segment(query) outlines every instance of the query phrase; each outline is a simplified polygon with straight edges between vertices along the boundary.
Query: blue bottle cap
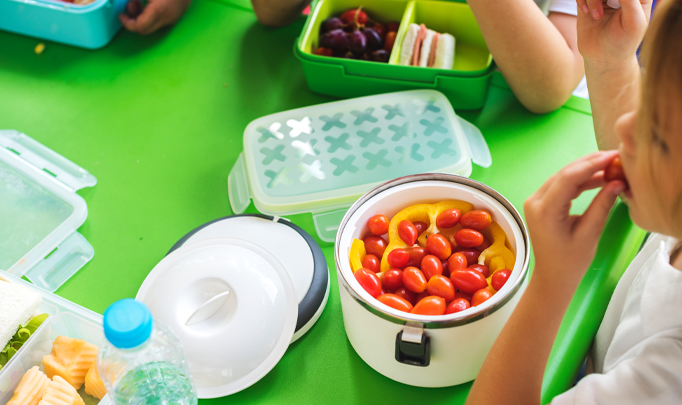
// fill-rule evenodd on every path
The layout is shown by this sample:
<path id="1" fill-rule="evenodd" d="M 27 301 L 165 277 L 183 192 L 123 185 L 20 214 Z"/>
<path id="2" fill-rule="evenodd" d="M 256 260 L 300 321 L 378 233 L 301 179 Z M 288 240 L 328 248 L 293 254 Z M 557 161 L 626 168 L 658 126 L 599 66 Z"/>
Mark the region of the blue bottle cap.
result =
<path id="1" fill-rule="evenodd" d="M 110 343 L 115 347 L 125 349 L 137 347 L 146 341 L 151 335 L 153 322 L 151 313 L 148 308 L 144 303 L 129 298 L 127 299 L 119 300 L 108 307 L 104 314 L 103 324 L 105 336 Z"/>

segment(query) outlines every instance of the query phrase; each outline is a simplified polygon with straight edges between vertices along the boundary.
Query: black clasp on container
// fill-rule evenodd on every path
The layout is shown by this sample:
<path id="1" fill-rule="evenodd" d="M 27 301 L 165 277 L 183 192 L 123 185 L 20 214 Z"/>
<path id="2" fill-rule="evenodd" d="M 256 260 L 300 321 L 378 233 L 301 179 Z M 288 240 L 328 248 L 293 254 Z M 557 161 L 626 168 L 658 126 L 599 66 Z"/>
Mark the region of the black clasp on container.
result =
<path id="1" fill-rule="evenodd" d="M 395 358 L 398 362 L 410 365 L 424 367 L 428 366 L 430 363 L 430 338 L 424 334 L 421 335 L 421 343 L 415 343 L 402 340 L 403 330 L 396 335 L 395 352 Z"/>

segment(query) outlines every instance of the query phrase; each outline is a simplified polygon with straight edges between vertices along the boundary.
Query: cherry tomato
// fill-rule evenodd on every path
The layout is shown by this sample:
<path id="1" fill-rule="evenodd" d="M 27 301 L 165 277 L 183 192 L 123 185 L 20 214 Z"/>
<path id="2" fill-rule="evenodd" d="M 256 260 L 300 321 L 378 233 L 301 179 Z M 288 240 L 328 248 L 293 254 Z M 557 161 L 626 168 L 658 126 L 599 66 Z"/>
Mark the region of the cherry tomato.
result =
<path id="1" fill-rule="evenodd" d="M 391 267 L 398 268 L 402 268 L 406 266 L 410 258 L 409 253 L 404 249 L 397 248 L 393 250 L 388 254 L 387 259 L 388 263 Z"/>
<path id="2" fill-rule="evenodd" d="M 384 215 L 374 215 L 368 220 L 367 225 L 371 233 L 378 236 L 386 234 L 388 232 L 389 224 L 389 219 Z"/>
<path id="3" fill-rule="evenodd" d="M 427 254 L 426 249 L 421 247 L 413 247 L 406 249 L 409 255 L 409 259 L 406 266 L 420 266 L 423 259 Z"/>
<path id="4" fill-rule="evenodd" d="M 467 267 L 471 269 L 479 271 L 485 278 L 488 278 L 490 274 L 489 267 L 485 265 L 478 264 L 474 264 Z"/>
<path id="5" fill-rule="evenodd" d="M 486 287 L 475 292 L 471 301 L 471 305 L 475 307 L 489 299 L 494 294 L 488 289 Z"/>
<path id="6" fill-rule="evenodd" d="M 626 181 L 626 179 L 620 156 L 616 156 L 609 164 L 604 171 L 604 180 L 607 182 L 618 180 Z"/>
<path id="7" fill-rule="evenodd" d="M 381 283 L 378 276 L 373 272 L 364 268 L 360 268 L 353 274 L 358 282 L 371 296 L 375 298 L 382 294 Z"/>
<path id="8" fill-rule="evenodd" d="M 443 270 L 442 275 L 443 275 L 449 278 L 450 273 L 449 268 L 449 264 L 447 260 L 443 261 L 442 260 L 442 264 Z"/>
<path id="9" fill-rule="evenodd" d="M 440 275 L 434 275 L 429 281 L 427 285 L 427 290 L 430 295 L 442 297 L 447 303 L 453 300 L 455 295 L 455 290 L 451 282 L 447 277 Z"/>
<path id="10" fill-rule="evenodd" d="M 384 294 L 377 297 L 377 300 L 386 305 L 397 310 L 405 312 L 409 312 L 413 309 L 413 305 L 408 301 L 401 297 L 397 295 L 388 293 L 389 294 Z"/>
<path id="11" fill-rule="evenodd" d="M 486 229 L 491 224 L 492 220 L 491 214 L 486 211 L 482 210 L 472 210 L 461 217 L 460 223 L 463 228 L 467 228 L 479 231 Z"/>
<path id="12" fill-rule="evenodd" d="M 446 306 L 445 314 L 450 314 L 462 311 L 471 307 L 469 301 L 463 298 L 456 298 Z"/>
<path id="13" fill-rule="evenodd" d="M 378 22 L 370 21 L 367 25 L 368 28 L 372 28 L 382 39 L 383 40 L 385 38 L 386 30 L 385 26 L 382 23 Z"/>
<path id="14" fill-rule="evenodd" d="M 436 275 L 442 275 L 443 271 L 442 261 L 437 257 L 433 255 L 427 255 L 422 259 L 421 266 L 421 270 L 425 277 L 427 281 L 432 277 Z"/>
<path id="15" fill-rule="evenodd" d="M 509 278 L 511 274 L 511 269 L 502 269 L 494 273 L 491 279 L 491 285 L 494 290 L 498 291 L 502 288 Z"/>
<path id="16" fill-rule="evenodd" d="M 403 270 L 402 278 L 403 284 L 407 289 L 413 292 L 418 293 L 425 291 L 427 286 L 427 282 L 422 272 L 418 268 L 414 267 L 408 267 Z"/>
<path id="17" fill-rule="evenodd" d="M 448 259 L 448 265 L 450 272 L 459 269 L 463 269 L 468 266 L 468 262 L 466 256 L 460 252 L 456 252 L 451 255 Z"/>
<path id="18" fill-rule="evenodd" d="M 455 288 L 461 291 L 472 293 L 488 286 L 486 279 L 479 271 L 470 269 L 465 269 L 463 270 L 456 270 L 451 272 L 451 280 Z"/>
<path id="19" fill-rule="evenodd" d="M 408 220 L 402 220 L 398 225 L 398 232 L 400 239 L 404 241 L 407 245 L 412 246 L 416 243 L 418 236 L 418 232 L 416 228 L 412 222 Z"/>
<path id="20" fill-rule="evenodd" d="M 406 300 L 412 304 L 412 305 L 416 304 L 417 300 L 416 298 L 417 296 L 415 293 L 409 290 L 404 287 L 401 287 L 394 292 L 394 294 Z"/>
<path id="21" fill-rule="evenodd" d="M 440 259 L 444 260 L 448 259 L 451 253 L 451 246 L 449 241 L 443 235 L 439 234 L 434 234 L 427 237 L 427 249 L 429 253 L 434 255 Z"/>
<path id="22" fill-rule="evenodd" d="M 421 300 L 416 304 L 411 312 L 412 314 L 425 315 L 443 315 L 445 312 L 446 304 L 444 299 L 440 297 L 434 296 L 427 296 Z"/>
<path id="23" fill-rule="evenodd" d="M 417 230 L 418 235 L 421 235 L 424 231 L 428 229 L 428 225 L 425 223 L 421 221 L 417 221 L 413 223 L 413 224 Z"/>
<path id="24" fill-rule="evenodd" d="M 482 252 L 486 249 L 491 246 L 491 243 L 485 238 L 484 237 L 483 243 L 475 248 L 477 250 L 481 252 Z"/>
<path id="25" fill-rule="evenodd" d="M 402 270 L 393 268 L 383 273 L 384 274 L 382 282 L 383 289 L 390 291 L 394 291 L 402 287 L 403 287 L 402 276 Z"/>
<path id="26" fill-rule="evenodd" d="M 421 293 L 419 293 L 416 297 L 416 302 L 418 302 L 422 300 L 422 299 L 427 297 L 430 296 L 430 295 L 427 290 L 426 290 Z"/>
<path id="27" fill-rule="evenodd" d="M 481 252 L 475 249 L 465 248 L 458 248 L 457 252 L 463 254 L 467 260 L 467 265 L 469 265 L 476 264 L 481 253 Z"/>
<path id="28" fill-rule="evenodd" d="M 457 291 L 455 294 L 455 300 L 461 298 L 462 298 L 470 302 L 474 294 L 461 291 Z"/>
<path id="29" fill-rule="evenodd" d="M 380 270 L 380 261 L 376 256 L 371 254 L 368 254 L 362 259 L 361 264 L 362 262 L 362 267 L 372 271 L 377 274 Z"/>
<path id="30" fill-rule="evenodd" d="M 470 229 L 460 229 L 455 235 L 455 241 L 457 245 L 466 248 L 471 248 L 479 246 L 483 243 L 484 238 L 482 234 L 476 230 Z"/>
<path id="31" fill-rule="evenodd" d="M 333 52 L 332 49 L 320 47 L 314 52 L 314 54 L 322 56 L 333 56 Z M 130 4 L 131 2 L 127 3 Z"/>
<path id="32" fill-rule="evenodd" d="M 461 211 L 458 209 L 449 209 L 440 213 L 437 218 L 436 223 L 438 228 L 451 228 L 455 226 L 459 223 L 461 215 Z"/>
<path id="33" fill-rule="evenodd" d="M 387 242 L 379 236 L 373 236 L 369 236 L 364 239 L 365 249 L 367 254 L 371 254 L 379 258 L 383 257 L 383 254 L 387 246 Z"/>
<path id="34" fill-rule="evenodd" d="M 386 31 L 389 32 L 397 32 L 399 28 L 399 22 L 389 22 L 386 26 Z"/>
<path id="35" fill-rule="evenodd" d="M 357 9 L 350 9 L 346 11 L 341 14 L 340 18 L 343 22 L 347 24 L 356 23 L 359 25 L 363 25 L 367 22 L 368 18 L 367 14 L 359 8 Z"/>

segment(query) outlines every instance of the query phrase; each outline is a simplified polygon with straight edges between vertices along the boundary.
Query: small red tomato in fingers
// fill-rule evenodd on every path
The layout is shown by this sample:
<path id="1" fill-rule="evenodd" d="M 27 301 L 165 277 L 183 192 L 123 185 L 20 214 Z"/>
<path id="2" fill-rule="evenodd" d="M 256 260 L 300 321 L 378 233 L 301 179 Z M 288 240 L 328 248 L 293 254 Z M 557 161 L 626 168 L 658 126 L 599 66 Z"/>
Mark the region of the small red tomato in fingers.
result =
<path id="1" fill-rule="evenodd" d="M 359 268 L 354 274 L 355 278 L 358 282 L 371 296 L 375 298 L 380 295 L 382 290 L 380 281 L 378 276 L 373 272 L 363 268 Z"/>
<path id="2" fill-rule="evenodd" d="M 393 291 L 397 290 L 403 286 L 402 275 L 402 270 L 393 268 L 383 273 L 384 274 L 382 282 L 383 289 L 389 291 Z"/>
<path id="3" fill-rule="evenodd" d="M 509 278 L 511 274 L 511 269 L 502 269 L 494 273 L 491 279 L 491 286 L 495 291 L 499 291 L 505 284 Z"/>
<path id="4" fill-rule="evenodd" d="M 413 309 L 413 305 L 408 301 L 401 297 L 394 294 L 387 293 L 377 297 L 377 300 L 386 305 L 397 310 L 410 313 L 409 312 Z"/>
<path id="5" fill-rule="evenodd" d="M 369 229 L 372 234 L 378 236 L 386 234 L 388 232 L 389 224 L 389 219 L 384 215 L 374 215 L 368 220 L 367 224 Z"/>
<path id="6" fill-rule="evenodd" d="M 490 274 L 489 267 L 485 265 L 478 264 L 474 264 L 467 267 L 471 269 L 479 271 L 485 278 L 488 278 Z"/>
<path id="7" fill-rule="evenodd" d="M 388 253 L 387 259 L 388 263 L 391 267 L 398 268 L 402 268 L 406 266 L 410 258 L 409 253 L 404 249 L 397 248 Z"/>
<path id="8" fill-rule="evenodd" d="M 382 258 L 385 250 L 387 246 L 387 242 L 379 236 L 373 236 L 369 236 L 364 239 L 365 249 L 367 253 L 375 256 L 378 258 Z"/>
<path id="9" fill-rule="evenodd" d="M 438 228 L 451 228 L 455 226 L 459 223 L 461 215 L 461 211 L 458 209 L 449 209 L 440 213 L 437 217 L 436 224 Z"/>
<path id="10" fill-rule="evenodd" d="M 428 225 L 425 223 L 421 221 L 417 221 L 413 223 L 413 224 L 417 230 L 418 235 L 421 235 L 424 231 L 428 229 Z"/>
<path id="11" fill-rule="evenodd" d="M 439 258 L 433 255 L 427 255 L 422 259 L 421 266 L 421 270 L 425 277 L 427 281 L 432 277 L 436 275 L 442 275 L 443 271 L 442 263 Z"/>
<path id="12" fill-rule="evenodd" d="M 419 235 L 416 228 L 412 222 L 408 220 L 402 220 L 398 225 L 398 234 L 400 238 L 404 242 L 409 246 L 413 246 L 416 242 Z"/>
<path id="13" fill-rule="evenodd" d="M 446 309 L 445 314 L 450 314 L 462 311 L 467 309 L 471 306 L 470 305 L 469 301 L 463 298 L 455 298 L 454 300 L 447 305 Z"/>
<path id="14" fill-rule="evenodd" d="M 370 254 L 368 254 L 362 259 L 361 264 L 362 262 L 362 267 L 372 271 L 376 273 L 380 271 L 380 262 L 378 258 L 374 255 Z"/>
<path id="15" fill-rule="evenodd" d="M 475 249 L 469 248 L 458 248 L 457 252 L 462 254 L 463 255 L 464 255 L 467 260 L 467 265 L 469 265 L 476 264 L 481 253 L 480 251 Z"/>
<path id="16" fill-rule="evenodd" d="M 472 210 L 461 217 L 460 223 L 463 228 L 467 228 L 479 231 L 486 229 L 492 222 L 492 218 L 489 212 L 482 210 Z"/>
<path id="17" fill-rule="evenodd" d="M 409 290 L 416 293 L 420 293 L 426 290 L 427 282 L 422 272 L 418 268 L 414 267 L 408 267 L 403 270 L 403 285 Z"/>
<path id="18" fill-rule="evenodd" d="M 459 269 L 463 269 L 468 267 L 468 263 L 467 259 L 463 253 L 459 252 L 454 252 L 448 259 L 448 265 L 450 272 Z"/>
<path id="19" fill-rule="evenodd" d="M 405 249 L 409 255 L 409 259 L 406 266 L 420 266 L 423 259 L 427 254 L 426 249 L 421 247 L 413 247 Z"/>
<path id="20" fill-rule="evenodd" d="M 451 271 L 451 280 L 455 288 L 461 291 L 473 293 L 488 286 L 486 278 L 478 271 L 470 269 L 465 269 L 463 270 L 459 270 Z"/>
<path id="21" fill-rule="evenodd" d="M 455 241 L 457 245 L 466 248 L 473 248 L 479 246 L 483 243 L 484 238 L 482 234 L 476 230 L 470 229 L 460 229 L 455 235 Z"/>
<path id="22" fill-rule="evenodd" d="M 418 301 L 411 312 L 412 314 L 425 315 L 442 315 L 445 313 L 446 305 L 445 301 L 443 298 L 435 296 L 428 296 Z"/>
<path id="23" fill-rule="evenodd" d="M 412 304 L 412 305 L 416 304 L 417 300 L 417 294 L 409 290 L 404 287 L 401 287 L 394 292 L 394 294 L 406 300 Z"/>
<path id="24" fill-rule="evenodd" d="M 616 156 L 609 164 L 604 171 L 604 180 L 607 182 L 618 180 L 624 181 L 627 186 L 627 181 L 625 175 L 620 156 Z"/>
<path id="25" fill-rule="evenodd" d="M 446 277 L 441 275 L 437 275 L 432 277 L 429 281 L 427 285 L 427 290 L 429 294 L 434 296 L 438 296 L 442 298 L 447 302 L 454 300 L 455 296 L 455 290 L 451 281 Z"/>
<path id="26" fill-rule="evenodd" d="M 471 305 L 475 307 L 488 300 L 493 294 L 489 289 L 485 288 L 479 290 L 474 293 L 471 301 Z"/>
<path id="27" fill-rule="evenodd" d="M 449 241 L 443 235 L 439 234 L 436 234 L 428 236 L 426 246 L 429 253 L 437 257 L 442 260 L 448 259 L 451 253 L 451 246 Z"/>

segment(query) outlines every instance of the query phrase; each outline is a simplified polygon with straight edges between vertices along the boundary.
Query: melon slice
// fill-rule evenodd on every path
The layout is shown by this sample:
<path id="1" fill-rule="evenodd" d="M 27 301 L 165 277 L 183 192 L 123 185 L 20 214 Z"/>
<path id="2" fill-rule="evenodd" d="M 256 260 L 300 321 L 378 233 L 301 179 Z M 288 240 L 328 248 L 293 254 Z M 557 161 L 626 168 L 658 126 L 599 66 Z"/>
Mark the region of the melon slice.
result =
<path id="1" fill-rule="evenodd" d="M 73 386 L 60 376 L 56 375 L 47 385 L 45 392 L 42 399 L 37 405 L 85 405 L 83 400 L 73 387 Z"/>
<path id="2" fill-rule="evenodd" d="M 96 361 L 93 361 L 91 366 L 86 375 L 85 380 L 85 392 L 101 400 L 107 392 L 104 384 L 102 380 L 99 375 L 96 365 Z"/>
<path id="3" fill-rule="evenodd" d="M 43 357 L 43 365 L 46 375 L 51 378 L 55 376 L 60 376 L 70 384 L 77 390 L 83 385 L 87 373 L 96 358 L 98 347 L 81 339 L 75 339 L 62 336 L 58 336 L 53 343 L 53 347 L 51 353 Z"/>
<path id="4" fill-rule="evenodd" d="M 25 373 L 15 390 L 14 395 L 6 405 L 37 405 L 41 399 L 47 385 L 51 381 L 44 373 L 39 370 L 38 366 L 34 366 Z"/>

